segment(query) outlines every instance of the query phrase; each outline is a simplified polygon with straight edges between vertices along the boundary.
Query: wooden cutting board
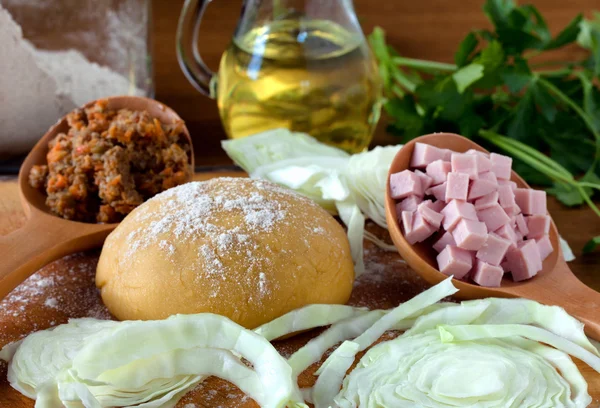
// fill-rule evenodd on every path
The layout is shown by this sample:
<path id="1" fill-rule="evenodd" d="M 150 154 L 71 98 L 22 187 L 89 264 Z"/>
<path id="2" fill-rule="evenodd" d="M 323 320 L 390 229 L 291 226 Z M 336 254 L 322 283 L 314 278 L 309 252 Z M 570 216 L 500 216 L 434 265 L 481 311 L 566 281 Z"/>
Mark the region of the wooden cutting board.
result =
<path id="1" fill-rule="evenodd" d="M 44 329 L 67 322 L 68 318 L 85 317 L 111 319 L 110 313 L 104 306 L 94 285 L 94 275 L 99 252 L 93 251 L 88 253 L 74 254 L 57 261 L 43 268 L 15 290 L 11 295 L 0 303 L 0 347 L 10 342 L 17 340 L 34 331 Z M 366 241 L 365 246 L 365 262 L 367 272 L 357 280 L 349 304 L 374 308 L 391 308 L 407 300 L 424 290 L 428 286 L 419 276 L 406 266 L 396 253 L 385 252 Z M 258 406 L 234 386 L 226 381 L 211 377 L 193 390 L 179 402 L 178 408 L 240 407 L 247 408 Z M 0 234 L 21 226 L 23 216 L 19 207 L 16 187 L 8 183 L 0 183 Z M 11 388 L 6 379 L 6 364 L 0 362 L 0 408 L 33 408 L 34 402 Z M 577 362 L 589 384 L 589 391 L 594 399 L 591 407 L 600 407 L 600 375 L 582 363 Z M 313 331 L 275 344 L 278 350 L 285 356 L 289 356 L 319 332 Z M 303 373 L 299 379 L 300 387 L 312 386 L 316 378 L 313 374 L 319 364 L 315 364 Z M 370 223 L 367 228 L 386 240 L 387 232 Z M 198 176 L 199 179 L 211 178 L 213 174 Z M 217 175 L 240 175 L 221 173 Z M 396 333 L 387 333 L 388 338 Z"/>

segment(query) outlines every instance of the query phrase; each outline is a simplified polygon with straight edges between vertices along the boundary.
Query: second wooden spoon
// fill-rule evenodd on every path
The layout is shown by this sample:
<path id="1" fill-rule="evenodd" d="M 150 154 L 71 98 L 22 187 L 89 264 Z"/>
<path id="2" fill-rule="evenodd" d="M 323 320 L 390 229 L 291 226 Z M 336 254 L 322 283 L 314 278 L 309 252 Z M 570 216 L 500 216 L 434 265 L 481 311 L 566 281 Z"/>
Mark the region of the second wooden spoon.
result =
<path id="1" fill-rule="evenodd" d="M 489 288 L 454 279 L 455 286 L 460 289 L 456 296 L 465 299 L 491 297 L 520 297 L 532 299 L 547 305 L 559 305 L 584 323 L 586 334 L 600 341 L 600 294 L 585 285 L 575 277 L 564 260 L 560 246 L 558 232 L 553 221 L 550 230 L 550 238 L 554 251 L 543 263 L 543 269 L 534 278 L 517 283 L 505 277 L 500 288 Z M 425 242 L 410 246 L 404 237 L 398 222 L 395 209 L 395 201 L 389 195 L 389 175 L 408 169 L 415 143 L 419 142 L 442 148 L 446 148 L 458 152 L 464 152 L 473 149 L 488 153 L 481 146 L 464 137 L 455 134 L 435 133 L 414 139 L 402 147 L 394 159 L 389 171 L 386 189 L 386 216 L 390 234 L 395 245 L 406 262 L 427 281 L 433 285 L 448 277 L 437 270 L 436 253 L 430 245 Z M 519 188 L 530 188 L 525 181 L 514 172 L 512 172 L 511 180 L 516 182 Z"/>

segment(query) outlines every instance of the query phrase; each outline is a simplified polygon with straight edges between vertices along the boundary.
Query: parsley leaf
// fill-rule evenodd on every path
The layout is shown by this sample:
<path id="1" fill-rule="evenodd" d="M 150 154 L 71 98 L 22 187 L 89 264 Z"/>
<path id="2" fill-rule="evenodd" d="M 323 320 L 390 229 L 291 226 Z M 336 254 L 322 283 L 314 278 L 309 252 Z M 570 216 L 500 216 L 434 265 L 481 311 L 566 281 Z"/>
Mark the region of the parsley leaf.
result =
<path id="1" fill-rule="evenodd" d="M 600 236 L 596 236 L 586 243 L 584 247 L 583 248 L 583 253 L 586 254 L 590 253 L 600 246 Z"/>

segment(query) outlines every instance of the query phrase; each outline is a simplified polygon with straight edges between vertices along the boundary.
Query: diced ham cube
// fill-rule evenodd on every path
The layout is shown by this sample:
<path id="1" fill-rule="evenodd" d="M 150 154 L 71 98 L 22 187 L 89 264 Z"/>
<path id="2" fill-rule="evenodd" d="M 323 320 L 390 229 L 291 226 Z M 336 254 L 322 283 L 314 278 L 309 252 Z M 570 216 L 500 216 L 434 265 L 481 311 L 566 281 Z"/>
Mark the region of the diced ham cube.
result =
<path id="1" fill-rule="evenodd" d="M 405 233 L 405 237 L 408 242 L 412 245 L 418 242 L 422 242 L 433 234 L 436 230 L 436 228 L 427 223 L 418 210 L 413 215 L 413 221 L 411 229 L 408 233 Z"/>
<path id="2" fill-rule="evenodd" d="M 508 180 L 499 179 L 498 182 L 499 185 L 509 185 L 513 191 L 517 189 L 517 185 L 514 181 Z"/>
<path id="3" fill-rule="evenodd" d="M 430 204 L 433 205 L 432 200 L 426 200 L 418 206 L 417 210 L 426 222 L 438 230 L 444 217 L 443 215 L 436 211 L 431 208 Z"/>
<path id="4" fill-rule="evenodd" d="M 421 179 L 421 185 L 422 191 L 426 191 L 432 184 L 433 182 L 432 178 L 427 175 L 421 171 L 419 170 L 415 170 L 415 174 Z"/>
<path id="5" fill-rule="evenodd" d="M 550 217 L 547 215 L 534 215 L 525 217 L 526 223 L 527 223 L 528 233 L 522 235 L 526 235 L 528 239 L 529 238 L 539 238 L 549 233 L 550 227 Z"/>
<path id="6" fill-rule="evenodd" d="M 495 231 L 504 225 L 510 223 L 510 219 L 509 217 L 499 204 L 496 203 L 490 207 L 482 210 L 477 210 L 477 215 L 479 220 L 485 223 L 489 231 Z"/>
<path id="7" fill-rule="evenodd" d="M 508 261 L 504 260 L 500 265 L 501 268 L 503 269 L 504 273 L 509 273 L 510 271 L 510 267 Z"/>
<path id="8" fill-rule="evenodd" d="M 413 220 L 415 212 L 413 211 L 402 211 L 401 216 L 401 220 L 402 224 L 404 227 L 405 235 L 410 233 L 412 229 Z"/>
<path id="9" fill-rule="evenodd" d="M 472 267 L 472 258 L 469 251 L 453 246 L 449 245 L 438 254 L 437 259 L 439 271 L 448 276 L 453 276 L 457 279 L 461 279 L 468 274 Z"/>
<path id="10" fill-rule="evenodd" d="M 506 255 L 513 278 L 514 281 L 522 281 L 530 278 L 536 275 L 542 268 L 542 263 L 539 250 L 535 240 L 528 240 L 520 244 L 517 249 L 510 249 Z"/>
<path id="11" fill-rule="evenodd" d="M 499 266 L 494 266 L 480 260 L 478 260 L 475 265 L 474 271 L 472 274 L 471 278 L 473 281 L 481 286 L 488 287 L 500 287 L 501 283 L 504 273 L 503 269 Z"/>
<path id="12" fill-rule="evenodd" d="M 445 149 L 441 149 L 434 146 L 429 145 L 417 142 L 414 147 L 413 153 L 412 154 L 410 166 L 417 168 L 424 168 L 430 163 L 437 160 L 443 160 L 447 154 Z"/>
<path id="13" fill-rule="evenodd" d="M 491 171 L 495 173 L 498 179 L 509 180 L 511 176 L 512 158 L 494 153 L 490 153 L 490 158 L 492 166 Z"/>
<path id="14" fill-rule="evenodd" d="M 390 177 L 390 191 L 392 199 L 401 199 L 412 195 L 423 196 L 423 191 L 421 187 L 421 180 L 415 173 L 409 170 L 405 170 L 401 172 L 392 174 Z"/>
<path id="15" fill-rule="evenodd" d="M 499 199 L 499 203 L 501 207 L 505 209 L 515 207 L 516 205 L 515 199 L 515 195 L 513 191 L 509 185 L 499 185 L 498 187 Z"/>
<path id="16" fill-rule="evenodd" d="M 522 242 L 524 241 L 524 237 L 517 228 L 513 228 L 513 230 L 517 239 L 517 246 Z"/>
<path id="17" fill-rule="evenodd" d="M 476 254 L 476 258 L 495 266 L 498 266 L 504 258 L 508 249 L 511 245 L 510 241 L 492 232 L 489 234 L 487 239 L 484 245 L 478 250 Z"/>
<path id="18" fill-rule="evenodd" d="M 403 200 L 397 204 L 396 205 L 396 210 L 397 214 L 399 214 L 403 211 L 416 211 L 418 204 L 419 204 L 424 200 L 420 197 L 415 195 L 411 195 Z"/>
<path id="19" fill-rule="evenodd" d="M 495 231 L 494 232 L 501 237 L 511 242 L 510 248 L 515 248 L 517 247 L 518 239 L 514 229 L 508 224 L 506 224 L 501 227 Z"/>
<path id="20" fill-rule="evenodd" d="M 490 181 L 495 184 L 498 185 L 498 180 L 494 172 L 488 171 L 489 172 L 484 172 L 479 174 L 479 178 Z"/>
<path id="21" fill-rule="evenodd" d="M 467 174 L 472 181 L 478 178 L 477 158 L 473 155 L 457 153 L 452 153 L 451 158 L 451 162 L 452 172 L 459 173 Z"/>
<path id="22" fill-rule="evenodd" d="M 446 205 L 445 202 L 441 201 L 437 200 L 439 201 L 432 202 L 432 200 L 426 200 L 424 201 L 425 205 L 426 205 L 433 210 L 439 213 L 445 206 Z"/>
<path id="23" fill-rule="evenodd" d="M 474 206 L 470 203 L 465 202 L 457 200 L 453 200 L 447 204 L 441 212 L 444 216 L 443 223 L 443 228 L 447 231 L 452 231 L 456 225 L 461 219 L 478 220 L 476 211 Z"/>
<path id="24" fill-rule="evenodd" d="M 469 201 L 477 199 L 494 192 L 498 189 L 498 186 L 496 178 L 494 174 L 490 172 L 480 174 L 479 179 L 472 181 L 470 187 L 468 197 Z"/>
<path id="25" fill-rule="evenodd" d="M 517 188 L 515 191 L 515 200 L 524 215 L 544 215 L 547 213 L 546 196 L 546 192 L 539 190 Z"/>
<path id="26" fill-rule="evenodd" d="M 514 205 L 514 206 L 506 208 L 503 208 L 507 214 L 507 215 L 511 216 L 515 216 L 521 213 L 521 212 L 518 206 L 516 205 Z"/>
<path id="27" fill-rule="evenodd" d="M 498 203 L 499 195 L 497 191 L 488 194 L 476 200 L 474 205 L 476 210 L 481 210 L 492 207 L 494 205 Z"/>
<path id="28" fill-rule="evenodd" d="M 433 247 L 438 253 L 442 251 L 445 247 L 450 245 L 452 246 L 456 246 L 456 243 L 451 233 L 446 231 L 434 244 Z"/>
<path id="29" fill-rule="evenodd" d="M 451 160 L 451 156 L 453 152 L 452 150 L 448 149 L 442 149 L 443 151 L 443 160 L 449 162 Z"/>
<path id="30" fill-rule="evenodd" d="M 536 244 L 537 244 L 541 259 L 543 262 L 553 251 L 553 247 L 549 237 L 549 235 L 545 235 L 540 238 L 536 239 Z"/>
<path id="31" fill-rule="evenodd" d="M 452 232 L 452 234 L 457 246 L 462 249 L 477 251 L 485 244 L 488 235 L 488 231 L 484 223 L 475 220 L 461 219 Z"/>
<path id="32" fill-rule="evenodd" d="M 473 149 L 470 149 L 464 153 L 483 157 L 488 158 L 489 158 L 489 154 L 486 153 L 478 150 Z"/>
<path id="33" fill-rule="evenodd" d="M 471 149 L 466 152 L 466 154 L 474 155 L 476 157 L 477 169 L 478 173 L 490 172 L 492 166 L 491 161 L 489 158 L 489 155 L 483 152 Z"/>
<path id="34" fill-rule="evenodd" d="M 435 186 L 443 183 L 446 181 L 448 173 L 451 171 L 451 164 L 449 161 L 437 160 L 427 165 L 426 169 L 426 173 L 432 180 L 432 185 Z"/>
<path id="35" fill-rule="evenodd" d="M 516 226 L 518 230 L 521 234 L 525 236 L 529 234 L 529 230 L 525 219 L 522 214 L 519 214 L 515 216 Z"/>
<path id="36" fill-rule="evenodd" d="M 445 182 L 443 183 L 429 188 L 426 192 L 427 195 L 433 195 L 440 202 L 444 202 L 445 200 L 446 189 L 447 183 Z"/>
<path id="37" fill-rule="evenodd" d="M 469 185 L 469 177 L 467 174 L 454 172 L 450 172 L 448 175 L 447 181 L 445 201 L 448 202 L 453 199 L 462 200 L 467 200 L 468 191 Z"/>

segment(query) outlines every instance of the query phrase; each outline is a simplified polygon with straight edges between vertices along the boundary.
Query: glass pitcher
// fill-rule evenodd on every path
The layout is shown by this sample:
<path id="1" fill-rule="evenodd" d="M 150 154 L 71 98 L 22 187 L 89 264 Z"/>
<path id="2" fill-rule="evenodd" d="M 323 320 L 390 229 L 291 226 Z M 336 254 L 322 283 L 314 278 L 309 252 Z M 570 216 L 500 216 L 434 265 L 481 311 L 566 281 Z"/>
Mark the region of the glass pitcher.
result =
<path id="1" fill-rule="evenodd" d="M 381 104 L 381 85 L 376 64 L 358 22 L 351 0 L 244 0 L 242 13 L 230 45 L 221 58 L 218 74 L 214 74 L 203 62 L 199 50 L 198 30 L 205 9 L 210 0 L 186 0 L 179 22 L 177 40 L 177 52 L 180 65 L 190 82 L 202 93 L 216 99 L 224 128 L 229 138 L 240 138 L 274 128 L 284 128 L 309 134 L 321 141 L 351 152 L 360 152 L 369 146 L 379 116 Z"/>

